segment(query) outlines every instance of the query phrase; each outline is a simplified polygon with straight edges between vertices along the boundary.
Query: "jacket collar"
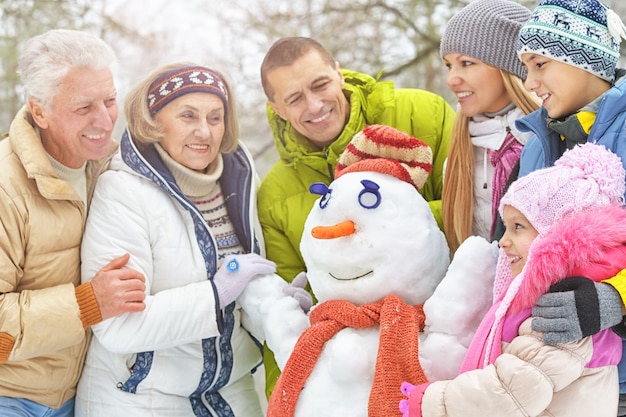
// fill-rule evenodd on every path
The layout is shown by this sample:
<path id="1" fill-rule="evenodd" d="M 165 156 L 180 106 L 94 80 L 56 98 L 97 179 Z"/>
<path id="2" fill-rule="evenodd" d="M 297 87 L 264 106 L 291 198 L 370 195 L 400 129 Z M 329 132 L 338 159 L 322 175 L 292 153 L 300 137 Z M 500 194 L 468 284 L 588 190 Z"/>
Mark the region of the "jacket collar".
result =
<path id="1" fill-rule="evenodd" d="M 207 269 L 211 277 L 215 273 L 216 245 L 212 236 L 209 231 L 202 215 L 193 203 L 184 194 L 176 182 L 175 178 L 166 167 L 153 144 L 140 142 L 132 139 L 127 128 L 122 136 L 120 158 L 125 163 L 121 166 L 115 165 L 115 169 L 130 170 L 137 175 L 143 176 L 155 184 L 163 191 L 179 202 L 182 207 L 191 214 L 195 227 L 197 238 L 207 250 L 203 252 Z M 241 243 L 247 251 L 254 251 L 258 253 L 259 248 L 248 218 L 251 208 L 250 196 L 252 191 L 253 169 L 251 162 L 251 158 L 241 144 L 233 154 L 222 154 L 224 164 L 223 173 L 219 180 L 224 195 L 233 195 L 226 202 L 229 214 Z"/>
<path id="2" fill-rule="evenodd" d="M 71 185 L 58 177 L 43 147 L 39 133 L 27 105 L 24 105 L 18 112 L 10 127 L 8 140 L 13 150 L 23 166 L 28 178 L 35 180 L 39 191 L 43 197 L 55 200 L 81 200 Z M 108 155 L 96 161 L 87 161 L 86 171 L 89 201 L 93 190 L 93 186 L 97 177 L 106 167 L 112 156 L 118 148 L 118 143 L 112 140 Z"/>

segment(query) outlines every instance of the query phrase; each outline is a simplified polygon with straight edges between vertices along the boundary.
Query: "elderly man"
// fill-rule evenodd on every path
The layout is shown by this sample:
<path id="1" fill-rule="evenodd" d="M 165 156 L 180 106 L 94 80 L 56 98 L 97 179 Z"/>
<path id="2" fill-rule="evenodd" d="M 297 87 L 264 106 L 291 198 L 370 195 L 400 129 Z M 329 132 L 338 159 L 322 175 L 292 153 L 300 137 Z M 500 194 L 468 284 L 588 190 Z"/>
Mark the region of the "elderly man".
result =
<path id="1" fill-rule="evenodd" d="M 78 31 L 52 30 L 29 40 L 21 54 L 19 68 L 26 94 L 27 104 L 19 111 L 10 127 L 8 138 L 0 142 L 0 306 L 0 416 L 73 416 L 75 390 L 89 340 L 89 326 L 122 313 L 144 310 L 144 277 L 136 271 L 124 267 L 130 255 L 126 254 L 112 261 L 98 272 L 90 283 L 80 285 L 80 244 L 92 186 L 117 146 L 110 138 L 118 113 L 112 68 L 116 60 L 112 49 L 97 37 Z"/>

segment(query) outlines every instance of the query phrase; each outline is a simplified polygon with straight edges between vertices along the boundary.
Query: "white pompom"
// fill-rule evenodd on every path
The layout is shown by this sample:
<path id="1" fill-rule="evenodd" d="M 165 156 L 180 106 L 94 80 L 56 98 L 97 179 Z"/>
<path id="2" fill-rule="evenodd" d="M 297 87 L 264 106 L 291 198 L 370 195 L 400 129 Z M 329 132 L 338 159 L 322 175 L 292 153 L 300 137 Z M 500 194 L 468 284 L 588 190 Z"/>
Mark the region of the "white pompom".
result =
<path id="1" fill-rule="evenodd" d="M 607 26 L 610 33 L 619 45 L 621 42 L 621 38 L 626 39 L 626 28 L 620 17 L 612 10 L 608 9 L 606 14 L 607 22 Z"/>

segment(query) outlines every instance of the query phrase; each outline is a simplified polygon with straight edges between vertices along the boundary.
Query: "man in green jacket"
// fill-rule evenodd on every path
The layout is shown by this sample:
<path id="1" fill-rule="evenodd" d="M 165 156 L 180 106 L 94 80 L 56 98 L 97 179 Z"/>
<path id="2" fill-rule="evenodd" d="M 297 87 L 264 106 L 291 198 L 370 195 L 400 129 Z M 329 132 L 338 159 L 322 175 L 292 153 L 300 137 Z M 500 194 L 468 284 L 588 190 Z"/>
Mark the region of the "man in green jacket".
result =
<path id="1" fill-rule="evenodd" d="M 288 281 L 306 269 L 299 247 L 306 217 L 318 196 L 309 192 L 309 186 L 316 181 L 330 184 L 338 157 L 356 133 L 371 124 L 389 125 L 423 141 L 433 150 L 433 168 L 428 180 L 420 192 L 429 203 L 437 221 L 442 229 L 441 211 L 442 174 L 455 115 L 454 111 L 443 98 L 427 91 L 415 89 L 396 89 L 391 81 L 382 82 L 362 73 L 342 69 L 332 55 L 317 41 L 303 37 L 288 37 L 277 40 L 267 53 L 261 66 L 261 79 L 268 102 L 268 119 L 280 158 L 263 180 L 258 195 L 259 216 L 263 229 L 268 258 L 276 263 L 278 274 Z M 269 395 L 279 374 L 270 352 L 266 352 L 266 391 Z"/>

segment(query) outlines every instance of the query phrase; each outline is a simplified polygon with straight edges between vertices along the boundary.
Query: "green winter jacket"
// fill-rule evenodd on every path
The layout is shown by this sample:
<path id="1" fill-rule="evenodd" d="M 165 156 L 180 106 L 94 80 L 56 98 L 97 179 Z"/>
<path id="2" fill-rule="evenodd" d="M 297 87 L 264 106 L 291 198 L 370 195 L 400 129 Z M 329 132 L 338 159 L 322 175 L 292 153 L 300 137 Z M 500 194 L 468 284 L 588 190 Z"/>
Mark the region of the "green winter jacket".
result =
<path id="1" fill-rule="evenodd" d="M 396 89 L 391 81 L 377 81 L 370 76 L 349 70 L 342 70 L 345 80 L 344 91 L 350 102 L 351 112 L 349 120 L 340 136 L 325 149 L 320 150 L 294 130 L 291 124 L 283 120 L 268 105 L 268 119 L 280 158 L 265 177 L 260 187 L 258 198 L 259 215 L 267 248 L 267 258 L 277 263 L 277 273 L 289 282 L 300 272 L 305 270 L 305 265 L 299 250 L 300 241 L 306 218 L 315 201 L 320 196 L 309 193 L 309 186 L 315 182 L 330 183 L 333 179 L 334 169 L 338 158 L 354 135 L 369 124 L 382 124 L 392 126 L 421 140 L 430 146 L 433 152 L 433 168 L 429 178 L 420 192 L 429 203 L 438 223 L 442 229 L 441 201 L 443 165 L 446 158 L 455 112 L 443 98 L 427 91 L 415 89 Z"/>
<path id="2" fill-rule="evenodd" d="M 282 119 L 268 106 L 268 119 L 280 158 L 265 177 L 258 192 L 258 209 L 266 246 L 267 258 L 275 262 L 277 266 L 277 273 L 289 282 L 300 272 L 306 270 L 299 248 L 305 221 L 314 203 L 320 196 L 309 193 L 309 186 L 315 182 L 331 183 L 334 177 L 334 169 L 338 158 L 354 135 L 369 124 L 382 124 L 392 126 L 427 143 L 433 151 L 433 168 L 428 180 L 420 192 L 428 202 L 440 227 L 443 231 L 441 207 L 442 179 L 444 161 L 447 157 L 449 141 L 455 116 L 455 112 L 443 98 L 427 91 L 415 89 L 396 89 L 392 81 L 378 81 L 370 76 L 350 70 L 342 70 L 345 81 L 344 91 L 350 102 L 351 111 L 349 120 L 340 136 L 325 149 L 320 150 L 301 135 L 287 122 Z M 266 376 L 266 394 L 269 396 L 280 374 L 272 353 L 266 347 L 264 357 Z"/>

